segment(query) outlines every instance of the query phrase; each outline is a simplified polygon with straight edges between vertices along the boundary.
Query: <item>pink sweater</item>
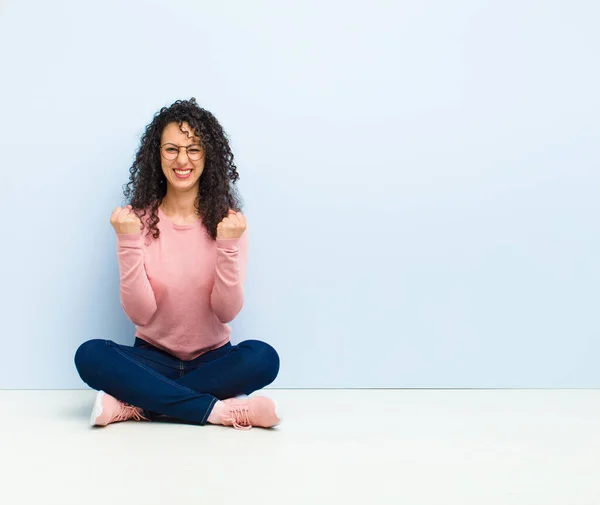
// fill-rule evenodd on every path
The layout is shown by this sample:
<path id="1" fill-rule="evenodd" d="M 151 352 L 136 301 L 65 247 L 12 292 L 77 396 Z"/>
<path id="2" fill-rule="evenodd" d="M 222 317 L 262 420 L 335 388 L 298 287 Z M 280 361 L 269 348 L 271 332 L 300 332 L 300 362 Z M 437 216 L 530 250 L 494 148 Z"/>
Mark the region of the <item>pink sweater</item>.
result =
<path id="1" fill-rule="evenodd" d="M 136 336 L 165 351 L 183 360 L 191 360 L 208 351 L 224 345 L 230 340 L 231 328 L 227 323 L 233 320 L 242 308 L 244 299 L 243 286 L 246 277 L 248 228 L 239 239 L 218 239 L 212 241 L 199 218 L 195 224 L 177 225 L 158 208 L 160 237 L 146 246 L 146 229 L 134 234 L 117 234 L 117 249 L 120 278 L 120 294 L 121 304 L 126 314 L 136 326 Z"/>

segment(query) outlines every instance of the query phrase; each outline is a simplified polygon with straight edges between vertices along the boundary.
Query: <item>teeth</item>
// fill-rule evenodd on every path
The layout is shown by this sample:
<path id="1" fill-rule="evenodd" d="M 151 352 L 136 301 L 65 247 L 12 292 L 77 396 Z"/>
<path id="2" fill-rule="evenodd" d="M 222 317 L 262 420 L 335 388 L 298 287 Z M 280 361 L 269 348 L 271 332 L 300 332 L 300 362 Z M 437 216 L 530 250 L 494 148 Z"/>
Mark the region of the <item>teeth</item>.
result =
<path id="1" fill-rule="evenodd" d="M 181 171 L 179 170 L 175 170 L 175 172 L 181 175 L 184 175 L 191 172 L 191 168 L 190 170 Z"/>

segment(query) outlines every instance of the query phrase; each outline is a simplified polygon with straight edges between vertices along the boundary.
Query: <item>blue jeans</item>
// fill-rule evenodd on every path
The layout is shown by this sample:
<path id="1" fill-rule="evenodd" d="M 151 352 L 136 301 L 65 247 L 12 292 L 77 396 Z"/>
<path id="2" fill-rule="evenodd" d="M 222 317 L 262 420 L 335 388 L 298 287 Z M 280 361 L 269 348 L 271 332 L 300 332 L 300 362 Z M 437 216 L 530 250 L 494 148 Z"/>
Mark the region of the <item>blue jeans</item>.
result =
<path id="1" fill-rule="evenodd" d="M 161 414 L 190 423 L 204 425 L 215 403 L 219 400 L 230 398 L 242 394 L 249 394 L 264 387 L 274 381 L 279 371 L 279 355 L 269 344 L 255 340 L 248 340 L 234 346 L 229 342 L 221 347 L 203 354 L 194 360 L 183 361 L 136 337 L 134 346 L 121 345 L 109 340 L 94 339 L 81 344 L 74 356 L 75 365 L 82 380 L 93 389 L 102 390 L 120 400 L 141 408 L 150 420 Z"/>

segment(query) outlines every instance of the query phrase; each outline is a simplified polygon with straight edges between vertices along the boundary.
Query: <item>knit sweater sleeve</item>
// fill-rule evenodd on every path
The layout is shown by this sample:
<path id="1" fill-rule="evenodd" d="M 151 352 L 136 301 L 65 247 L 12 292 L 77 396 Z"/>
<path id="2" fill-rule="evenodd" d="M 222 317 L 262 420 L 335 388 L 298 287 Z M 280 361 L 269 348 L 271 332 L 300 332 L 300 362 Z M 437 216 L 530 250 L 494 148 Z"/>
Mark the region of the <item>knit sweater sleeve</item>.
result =
<path id="1" fill-rule="evenodd" d="M 215 280 L 210 299 L 211 307 L 215 314 L 222 323 L 227 323 L 233 320 L 241 310 L 244 302 L 244 284 L 246 275 L 248 252 L 248 230 L 247 228 L 239 239 L 216 239 L 216 267 Z"/>
<path id="2" fill-rule="evenodd" d="M 146 325 L 157 310 L 156 299 L 146 272 L 144 264 L 144 255 L 142 247 L 142 232 L 130 234 L 117 234 L 117 252 L 120 277 L 120 296 L 121 304 L 125 313 L 134 324 L 141 326 Z"/>

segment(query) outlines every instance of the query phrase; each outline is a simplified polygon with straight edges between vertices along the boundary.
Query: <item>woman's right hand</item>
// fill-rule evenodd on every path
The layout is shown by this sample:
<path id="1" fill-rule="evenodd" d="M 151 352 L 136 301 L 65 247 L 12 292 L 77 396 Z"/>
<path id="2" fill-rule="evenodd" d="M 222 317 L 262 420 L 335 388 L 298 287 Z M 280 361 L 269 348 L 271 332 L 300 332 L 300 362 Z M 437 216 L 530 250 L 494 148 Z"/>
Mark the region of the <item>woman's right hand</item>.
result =
<path id="1" fill-rule="evenodd" d="M 128 205 L 123 208 L 119 207 L 115 208 L 110 218 L 110 222 L 117 234 L 132 234 L 140 232 L 141 228 L 142 228 L 141 221 L 133 211 L 131 205 Z"/>

